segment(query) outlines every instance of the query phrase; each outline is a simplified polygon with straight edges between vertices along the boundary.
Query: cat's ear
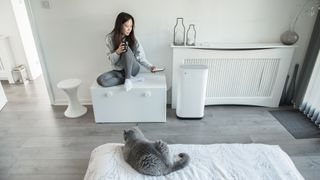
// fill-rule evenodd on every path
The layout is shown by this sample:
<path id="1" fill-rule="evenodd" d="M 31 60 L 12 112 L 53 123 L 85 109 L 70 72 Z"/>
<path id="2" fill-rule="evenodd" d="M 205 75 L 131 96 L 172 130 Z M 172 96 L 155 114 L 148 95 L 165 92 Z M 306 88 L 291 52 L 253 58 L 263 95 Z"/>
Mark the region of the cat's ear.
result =
<path id="1" fill-rule="evenodd" d="M 129 132 L 125 130 L 124 129 L 123 134 L 127 134 Z"/>

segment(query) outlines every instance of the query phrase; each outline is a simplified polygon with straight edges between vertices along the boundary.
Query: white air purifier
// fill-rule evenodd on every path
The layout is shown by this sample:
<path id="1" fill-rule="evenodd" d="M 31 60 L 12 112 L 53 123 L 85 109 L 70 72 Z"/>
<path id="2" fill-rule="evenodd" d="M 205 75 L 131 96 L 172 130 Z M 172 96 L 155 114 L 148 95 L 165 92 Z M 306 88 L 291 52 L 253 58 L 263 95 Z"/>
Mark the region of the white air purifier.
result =
<path id="1" fill-rule="evenodd" d="M 180 78 L 178 82 L 177 95 L 177 99 L 176 114 L 179 119 L 202 119 L 204 115 L 204 107 L 205 103 L 206 91 L 208 72 L 208 67 L 205 65 L 180 65 Z"/>

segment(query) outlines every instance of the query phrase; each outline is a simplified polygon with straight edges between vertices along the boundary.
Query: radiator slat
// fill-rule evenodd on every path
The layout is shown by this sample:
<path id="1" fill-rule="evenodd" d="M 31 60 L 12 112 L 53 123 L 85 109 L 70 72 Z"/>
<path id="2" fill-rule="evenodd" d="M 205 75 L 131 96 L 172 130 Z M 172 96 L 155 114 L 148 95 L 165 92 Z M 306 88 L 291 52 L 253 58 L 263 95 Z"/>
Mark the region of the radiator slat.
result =
<path id="1" fill-rule="evenodd" d="M 191 58 L 189 59 L 184 59 L 184 64 L 203 64 L 208 66 L 209 73 L 208 74 L 208 79 L 206 95 L 208 97 L 264 97 L 271 96 L 272 90 L 274 86 L 275 80 L 277 76 L 280 58 L 214 58 L 210 59 L 206 58 Z"/>

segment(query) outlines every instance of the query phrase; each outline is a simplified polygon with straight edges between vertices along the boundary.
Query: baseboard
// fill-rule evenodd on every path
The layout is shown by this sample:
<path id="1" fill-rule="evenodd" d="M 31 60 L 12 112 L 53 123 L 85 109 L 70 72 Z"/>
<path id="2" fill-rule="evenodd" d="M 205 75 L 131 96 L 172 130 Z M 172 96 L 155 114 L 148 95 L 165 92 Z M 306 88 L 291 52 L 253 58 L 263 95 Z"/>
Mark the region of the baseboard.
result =
<path id="1" fill-rule="evenodd" d="M 53 105 L 68 105 L 68 100 L 66 99 L 57 99 L 55 100 Z M 79 100 L 82 105 L 92 105 L 92 103 L 91 99 L 81 99 Z M 171 102 L 170 100 L 168 104 L 167 102 L 167 106 L 168 108 L 171 107 Z"/>

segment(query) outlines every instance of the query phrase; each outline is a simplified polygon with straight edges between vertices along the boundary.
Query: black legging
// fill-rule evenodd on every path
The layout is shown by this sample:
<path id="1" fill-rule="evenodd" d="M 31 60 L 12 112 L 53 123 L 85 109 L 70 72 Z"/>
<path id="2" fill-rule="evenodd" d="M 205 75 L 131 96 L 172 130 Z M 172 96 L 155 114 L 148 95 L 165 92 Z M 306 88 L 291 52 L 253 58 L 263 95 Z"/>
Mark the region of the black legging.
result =
<path id="1" fill-rule="evenodd" d="M 119 61 L 115 64 L 122 65 L 123 65 L 124 69 L 122 70 L 114 70 L 101 74 L 97 79 L 97 83 L 102 86 L 105 87 L 109 87 L 119 85 L 124 83 L 124 81 L 132 76 L 136 76 L 139 72 L 140 68 L 139 64 L 136 59 L 130 47 L 127 47 L 127 51 L 122 53 L 120 56 Z"/>

